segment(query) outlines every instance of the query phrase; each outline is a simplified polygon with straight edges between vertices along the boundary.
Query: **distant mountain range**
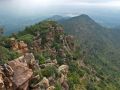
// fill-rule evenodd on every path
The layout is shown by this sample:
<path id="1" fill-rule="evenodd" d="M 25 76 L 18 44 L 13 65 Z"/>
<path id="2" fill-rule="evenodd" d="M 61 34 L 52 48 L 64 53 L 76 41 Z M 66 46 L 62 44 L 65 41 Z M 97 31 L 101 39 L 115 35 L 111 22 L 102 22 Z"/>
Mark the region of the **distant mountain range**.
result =
<path id="1" fill-rule="evenodd" d="M 31 17 L 15 17 L 7 16 L 9 17 L 4 17 L 0 18 L 0 26 L 4 28 L 5 30 L 5 35 L 9 35 L 14 32 L 15 33 L 19 31 L 24 30 L 24 28 L 31 25 L 39 22 L 43 20 L 43 17 L 40 18 L 36 17 L 35 18 Z"/>
<path id="2" fill-rule="evenodd" d="M 0 26 L 4 28 L 5 30 L 5 34 L 8 35 L 14 32 L 17 32 L 23 30 L 26 26 L 30 26 L 31 25 L 39 22 L 46 19 L 47 17 L 47 20 L 51 20 L 49 19 L 57 21 L 63 21 L 71 18 L 73 17 L 67 16 L 66 16 L 62 15 L 64 16 L 56 15 L 49 17 L 51 16 L 39 17 L 41 16 L 30 17 L 20 17 L 22 16 L 18 17 L 14 16 L 13 18 L 13 16 L 9 16 L 9 14 L 7 17 L 3 16 L 0 15 L 1 19 L 0 17 Z M 92 18 L 94 20 L 101 24 L 103 26 L 111 28 L 115 27 L 113 28 L 120 26 L 119 19 L 120 18 L 116 19 L 113 18 L 109 19 L 111 18 L 107 18 L 100 16 L 102 17 L 96 16 L 93 15 Z"/>
<path id="3" fill-rule="evenodd" d="M 101 25 L 109 28 L 114 28 L 120 26 L 119 18 L 117 15 L 115 19 L 115 15 L 114 17 L 110 16 L 112 17 L 107 17 L 107 18 L 104 16 L 99 16 L 91 15 L 91 18 Z M 49 18 L 49 19 L 57 21 L 59 20 L 68 19 L 73 17 L 77 17 L 75 16 L 70 17 L 72 16 L 65 16 L 55 15 Z"/>
<path id="4" fill-rule="evenodd" d="M 59 21 L 64 20 L 66 20 L 72 17 L 66 16 L 55 15 L 47 19 L 50 20 Z"/>

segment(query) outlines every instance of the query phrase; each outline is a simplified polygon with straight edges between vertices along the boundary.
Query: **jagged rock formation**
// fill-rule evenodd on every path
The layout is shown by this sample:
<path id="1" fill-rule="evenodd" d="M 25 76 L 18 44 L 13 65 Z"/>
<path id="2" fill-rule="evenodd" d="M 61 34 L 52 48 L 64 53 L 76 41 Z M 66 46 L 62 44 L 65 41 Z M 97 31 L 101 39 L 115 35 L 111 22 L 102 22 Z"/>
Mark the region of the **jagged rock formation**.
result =
<path id="1" fill-rule="evenodd" d="M 20 90 L 18 89 L 23 90 L 27 90 L 29 85 L 29 82 L 33 74 L 33 72 L 31 68 L 29 66 L 31 63 L 32 65 L 34 61 L 35 63 L 35 59 L 33 55 L 34 54 L 28 54 L 28 53 L 24 56 L 22 56 L 14 60 L 9 62 L 6 64 L 3 65 L 3 67 L 2 65 L 0 69 L 2 74 L 1 75 L 1 79 L 0 79 L 2 86 L 0 88 L 2 88 L 2 90 L 6 89 L 7 90 Z"/>
<path id="2" fill-rule="evenodd" d="M 34 76 L 34 70 L 37 70 L 41 68 L 38 66 L 32 53 L 26 53 L 25 55 L 18 58 L 9 62 L 8 63 L 3 65 L 2 67 L 1 65 L 0 71 L 1 69 L 0 76 L 0 89 L 2 90 L 6 89 L 7 90 L 28 90 L 30 86 L 30 84 L 29 84 L 32 79 L 36 77 L 36 78 L 38 77 Z M 33 86 L 37 88 L 35 89 L 29 89 L 32 90 L 41 90 L 40 88 L 42 85 L 44 89 L 49 90 L 54 90 L 55 87 L 54 86 L 50 86 L 49 81 L 46 77 L 42 77 L 44 78 L 38 82 L 38 85 Z M 33 68 L 36 67 L 38 68 Z"/>
<path id="3" fill-rule="evenodd" d="M 69 86 L 67 82 L 67 78 L 68 70 L 69 69 L 68 65 L 61 65 L 58 69 L 59 74 L 60 72 L 61 77 L 60 78 L 60 82 L 63 87 L 63 90 L 69 90 Z"/>
<path id="4" fill-rule="evenodd" d="M 18 52 L 18 53 L 23 54 L 28 52 L 28 47 L 26 43 L 23 42 L 25 41 L 18 41 L 14 39 L 16 38 L 11 38 L 11 47 L 12 45 L 11 49 Z"/>
<path id="5" fill-rule="evenodd" d="M 18 58 L 14 60 L 12 60 L 1 66 L 0 83 L 0 88 L 4 90 L 4 89 L 9 90 L 53 90 L 57 89 L 56 84 L 59 84 L 61 89 L 64 90 L 69 90 L 68 77 L 69 70 L 69 66 L 67 61 L 73 58 L 73 53 L 75 50 L 74 37 L 70 35 L 65 35 L 62 27 L 51 21 L 47 21 L 49 22 L 44 22 L 37 26 L 41 26 L 43 30 L 41 30 L 41 29 L 31 33 L 29 33 L 29 28 L 27 34 L 32 34 L 25 37 L 26 33 L 24 35 L 24 39 L 29 39 L 29 37 L 28 36 L 33 36 L 33 41 L 29 43 L 23 40 L 23 41 L 19 39 L 20 36 L 16 38 L 14 37 L 10 38 L 10 50 L 14 51 L 23 56 L 21 56 Z M 41 25 L 44 24 L 46 25 Z"/>

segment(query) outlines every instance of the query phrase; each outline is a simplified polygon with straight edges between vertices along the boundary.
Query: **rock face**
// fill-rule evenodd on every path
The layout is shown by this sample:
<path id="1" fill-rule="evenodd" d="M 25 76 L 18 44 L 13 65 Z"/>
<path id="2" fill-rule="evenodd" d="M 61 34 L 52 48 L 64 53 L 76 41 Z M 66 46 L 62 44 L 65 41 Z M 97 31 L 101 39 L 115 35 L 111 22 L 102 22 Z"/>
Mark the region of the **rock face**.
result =
<path id="1" fill-rule="evenodd" d="M 1 70 L 0 71 L 0 90 L 2 90 L 4 88 L 4 84 L 3 77 L 2 78 L 3 74 Z"/>
<path id="2" fill-rule="evenodd" d="M 33 74 L 33 72 L 31 68 L 30 69 L 29 64 L 35 61 L 33 54 L 29 53 L 28 53 L 24 56 L 22 56 L 12 61 L 8 62 L 8 64 L 4 64 L 1 68 L 0 79 L 0 88 L 1 88 L 0 90 L 4 89 L 5 88 L 8 90 L 28 90 L 29 82 Z"/>
<path id="3" fill-rule="evenodd" d="M 54 90 L 56 88 L 53 86 L 51 86 L 46 89 L 47 90 Z"/>
<path id="4" fill-rule="evenodd" d="M 61 65 L 58 69 L 59 72 L 65 74 L 69 73 L 68 72 L 68 68 L 69 69 L 68 65 Z"/>
<path id="5" fill-rule="evenodd" d="M 59 80 L 61 84 L 61 85 L 63 88 L 63 90 L 69 90 L 69 86 L 67 82 L 67 78 L 68 70 L 69 69 L 68 65 L 62 65 L 58 68 L 58 72 L 59 72 L 61 76 Z"/>
<path id="6" fill-rule="evenodd" d="M 51 85 L 49 85 L 49 81 L 45 76 L 41 82 L 45 88 L 47 88 Z"/>
<path id="7" fill-rule="evenodd" d="M 28 52 L 28 48 L 27 44 L 23 41 L 18 41 L 14 38 L 11 38 L 11 42 L 12 50 L 16 51 L 21 54 L 27 53 Z"/>
<path id="8" fill-rule="evenodd" d="M 19 60 L 14 60 L 16 61 L 12 61 L 7 64 L 12 68 L 14 72 L 12 81 L 14 84 L 16 89 L 17 88 L 21 88 L 22 90 L 21 86 L 22 86 L 27 83 L 28 83 L 28 81 L 31 77 L 33 73 L 32 71 L 33 70 L 28 68 L 26 63 L 18 61 Z M 23 88 L 24 88 L 24 87 L 23 86 Z"/>

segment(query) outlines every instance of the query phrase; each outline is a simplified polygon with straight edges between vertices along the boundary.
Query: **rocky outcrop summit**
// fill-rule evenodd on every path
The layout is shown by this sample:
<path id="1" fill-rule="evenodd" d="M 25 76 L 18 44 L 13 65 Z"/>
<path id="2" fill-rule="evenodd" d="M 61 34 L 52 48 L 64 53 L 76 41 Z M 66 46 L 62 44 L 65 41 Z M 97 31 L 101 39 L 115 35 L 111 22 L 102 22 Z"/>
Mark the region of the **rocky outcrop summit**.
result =
<path id="1" fill-rule="evenodd" d="M 42 23 L 35 27 L 40 27 L 35 30 L 34 26 L 31 29 L 26 29 L 29 31 L 27 31 L 25 29 L 25 34 L 23 30 L 22 34 L 18 35 L 20 37 L 11 37 L 9 43 L 10 41 L 10 46 L 9 50 L 13 51 L 21 55 L 17 58 L 9 61 L 0 66 L 0 90 L 56 90 L 57 88 L 61 88 L 61 90 L 69 90 L 68 78 L 69 68 L 68 61 L 73 59 L 73 53 L 75 50 L 74 37 L 70 35 L 65 35 L 62 27 L 53 22 L 49 21 L 50 22 L 46 22 Z M 30 32 L 29 30 L 30 30 L 32 31 Z M 27 35 L 26 32 L 27 32 L 28 32 Z M 22 36 L 22 41 L 21 39 Z"/>

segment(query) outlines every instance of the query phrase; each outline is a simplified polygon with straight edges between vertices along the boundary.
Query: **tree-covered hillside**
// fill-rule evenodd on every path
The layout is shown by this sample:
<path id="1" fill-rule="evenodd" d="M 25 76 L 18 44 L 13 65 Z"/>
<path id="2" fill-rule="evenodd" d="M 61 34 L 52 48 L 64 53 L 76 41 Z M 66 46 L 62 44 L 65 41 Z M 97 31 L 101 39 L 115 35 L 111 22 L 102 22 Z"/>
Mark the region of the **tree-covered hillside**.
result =
<path id="1" fill-rule="evenodd" d="M 108 29 L 100 25 L 93 20 L 87 15 L 82 15 L 80 16 L 74 17 L 64 21 L 60 22 L 63 26 L 65 28 L 65 32 L 69 33 L 70 34 L 75 36 L 78 41 L 78 42 L 80 45 L 80 51 L 85 53 L 85 57 L 84 61 L 86 64 L 91 66 L 97 71 L 98 75 L 101 75 L 106 82 L 111 83 L 110 85 L 114 86 L 112 87 L 118 87 L 115 89 L 110 89 L 113 90 L 119 90 L 120 86 L 120 79 L 119 81 L 120 75 L 120 42 L 119 44 L 120 36 L 120 31 L 118 30 L 116 30 Z M 105 88 L 102 90 L 106 90 Z M 105 87 L 107 87 L 106 85 Z M 109 88 L 108 90 L 110 90 Z"/>

